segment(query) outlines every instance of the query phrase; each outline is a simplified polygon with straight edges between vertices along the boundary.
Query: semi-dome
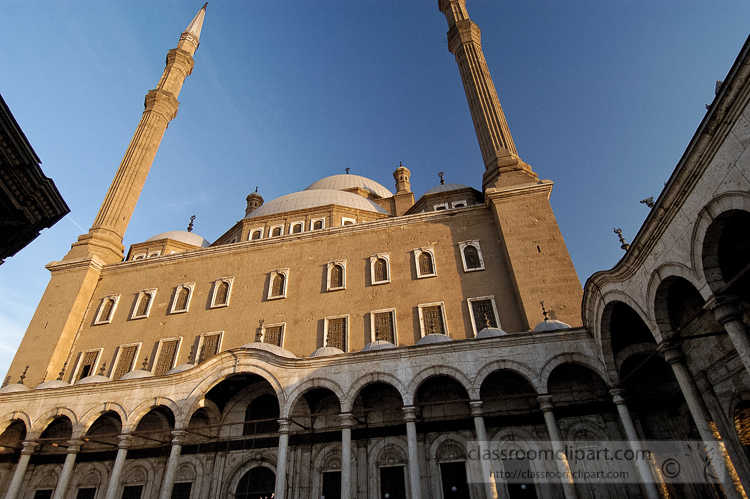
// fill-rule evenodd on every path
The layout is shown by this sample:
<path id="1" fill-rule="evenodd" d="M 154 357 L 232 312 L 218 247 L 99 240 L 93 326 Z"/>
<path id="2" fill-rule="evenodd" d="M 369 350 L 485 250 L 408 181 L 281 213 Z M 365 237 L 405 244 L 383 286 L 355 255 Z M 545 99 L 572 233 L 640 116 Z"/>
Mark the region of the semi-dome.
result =
<path id="1" fill-rule="evenodd" d="M 249 214 L 246 218 L 252 218 L 329 205 L 337 205 L 350 208 L 379 213 L 387 214 L 387 211 L 372 201 L 356 194 L 342 191 L 326 189 L 315 189 L 292 193 L 272 200 L 262 205 Z"/>
<path id="2" fill-rule="evenodd" d="M 266 351 L 273 354 L 281 357 L 290 358 L 296 358 L 296 355 L 289 351 L 283 348 L 273 344 L 262 342 L 254 342 L 247 344 L 243 345 L 242 348 L 249 349 L 254 349 Z"/>
<path id="3" fill-rule="evenodd" d="M 438 343 L 453 341 L 453 339 L 446 335 L 441 333 L 430 333 L 421 338 L 417 343 L 417 345 L 435 344 Z"/>
<path id="4" fill-rule="evenodd" d="M 346 353 L 339 349 L 334 347 L 326 346 L 327 347 L 322 347 L 314 351 L 309 357 L 319 357 L 337 355 Z"/>
<path id="5" fill-rule="evenodd" d="M 204 248 L 210 246 L 210 242 L 197 234 L 186 231 L 170 231 L 161 233 L 150 238 L 146 241 L 153 241 L 163 239 L 169 239 Z"/>
<path id="6" fill-rule="evenodd" d="M 377 340 L 367 344 L 361 349 L 362 352 L 396 348 L 394 344 L 385 340 Z"/>
<path id="7" fill-rule="evenodd" d="M 543 332 L 561 330 L 566 329 L 570 329 L 569 325 L 561 321 L 549 319 L 545 319 L 545 320 L 536 325 L 533 330 L 535 332 Z"/>
<path id="8" fill-rule="evenodd" d="M 14 393 L 28 391 L 31 389 L 25 385 L 21 383 L 15 383 L 13 384 L 9 384 L 4 387 L 0 388 L 0 394 L 9 393 Z"/>
<path id="9" fill-rule="evenodd" d="M 120 380 L 127 380 L 143 378 L 152 377 L 155 375 L 152 372 L 144 370 L 135 370 L 127 373 L 120 378 Z"/>
<path id="10" fill-rule="evenodd" d="M 425 194 L 426 195 L 451 191 L 465 189 L 469 189 L 470 187 L 466 185 L 454 183 L 445 183 L 447 184 L 442 184 L 428 190 Z"/>
<path id="11" fill-rule="evenodd" d="M 108 382 L 112 380 L 110 378 L 102 375 L 92 375 L 81 379 L 75 383 L 75 385 L 88 384 L 93 384 L 97 383 Z"/>
<path id="12" fill-rule="evenodd" d="M 65 381 L 59 380 L 52 380 L 41 383 L 34 388 L 36 390 L 49 389 L 67 387 L 71 385 Z"/>
<path id="13" fill-rule="evenodd" d="M 182 364 L 175 367 L 171 369 L 166 373 L 167 375 L 174 374 L 186 371 L 195 367 L 195 365 L 186 363 L 187 364 Z"/>
<path id="14" fill-rule="evenodd" d="M 476 338 L 483 338 L 503 336 L 509 334 L 502 329 L 490 327 L 486 327 L 477 333 Z"/>
<path id="15" fill-rule="evenodd" d="M 368 178 L 362 176 L 351 174 L 338 174 L 321 179 L 315 182 L 304 189 L 305 191 L 322 189 L 327 190 L 335 190 L 340 191 L 357 187 L 361 188 L 377 195 L 382 198 L 392 197 L 394 194 L 388 189 L 382 185 Z"/>

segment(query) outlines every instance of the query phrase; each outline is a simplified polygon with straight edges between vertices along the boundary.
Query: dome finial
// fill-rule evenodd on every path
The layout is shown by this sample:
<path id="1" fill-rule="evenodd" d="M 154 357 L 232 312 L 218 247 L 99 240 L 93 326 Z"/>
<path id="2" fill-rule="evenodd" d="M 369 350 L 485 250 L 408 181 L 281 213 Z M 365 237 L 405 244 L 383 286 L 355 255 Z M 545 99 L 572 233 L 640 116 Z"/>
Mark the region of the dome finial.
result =
<path id="1" fill-rule="evenodd" d="M 104 376 L 104 373 L 106 369 L 106 360 L 102 365 L 100 369 L 99 375 L 102 376 Z"/>
<path id="2" fill-rule="evenodd" d="M 544 318 L 545 322 L 549 320 L 548 313 L 544 305 L 544 301 L 540 301 L 540 304 L 542 308 Z"/>
<path id="3" fill-rule="evenodd" d="M 29 368 L 29 365 L 27 365 L 24 370 L 21 376 L 20 377 L 19 384 L 24 384 L 24 379 L 26 378 L 26 374 Z"/>
<path id="4" fill-rule="evenodd" d="M 346 174 L 349 174 L 350 169 L 351 169 L 350 167 L 346 167 L 345 170 Z"/>
<path id="5" fill-rule="evenodd" d="M 196 218 L 195 214 L 190 217 L 190 221 L 189 224 L 187 228 L 187 232 L 191 232 L 193 231 L 194 221 Z"/>
<path id="6" fill-rule="evenodd" d="M 67 364 L 67 362 L 64 362 L 64 363 L 57 379 L 61 381 L 63 377 L 66 370 Z M 28 366 L 27 367 L 28 369 Z"/>
<path id="7" fill-rule="evenodd" d="M 627 243 L 622 235 L 622 230 L 619 228 L 615 228 L 614 231 L 618 236 L 621 243 L 621 249 L 625 250 L 626 252 L 629 248 L 631 246 Z"/>
<path id="8" fill-rule="evenodd" d="M 445 175 L 444 172 L 439 172 L 438 175 L 440 178 L 440 184 L 443 185 L 445 184 L 444 175 Z"/>
<path id="9" fill-rule="evenodd" d="M 146 370 L 148 363 L 148 357 L 145 357 L 144 362 L 143 360 L 142 366 L 143 370 Z"/>

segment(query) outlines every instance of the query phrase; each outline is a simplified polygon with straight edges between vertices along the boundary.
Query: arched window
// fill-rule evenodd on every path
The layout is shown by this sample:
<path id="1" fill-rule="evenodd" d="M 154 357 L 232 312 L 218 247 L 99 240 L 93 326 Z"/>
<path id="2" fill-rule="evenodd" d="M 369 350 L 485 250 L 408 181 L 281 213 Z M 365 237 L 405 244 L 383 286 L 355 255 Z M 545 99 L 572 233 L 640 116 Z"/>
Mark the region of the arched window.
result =
<path id="1" fill-rule="evenodd" d="M 221 281 L 217 286 L 215 298 L 214 303 L 215 306 L 226 305 L 228 301 L 229 287 L 230 289 L 229 283 L 225 281 Z"/>
<path id="2" fill-rule="evenodd" d="M 276 237 L 281 235 L 281 227 L 275 227 L 272 229 L 272 233 L 271 235 L 272 237 Z"/>
<path id="3" fill-rule="evenodd" d="M 103 303 L 98 322 L 111 322 L 111 317 L 115 303 L 115 298 L 106 298 Z"/>
<path id="4" fill-rule="evenodd" d="M 343 267 L 339 264 L 335 264 L 331 267 L 330 274 L 330 288 L 338 288 L 343 287 L 343 272 L 344 274 Z"/>
<path id="5" fill-rule="evenodd" d="M 187 287 L 183 287 L 179 289 L 174 309 L 176 311 L 183 311 L 187 309 L 188 299 L 190 295 L 190 289 Z"/>
<path id="6" fill-rule="evenodd" d="M 251 236 L 251 240 L 257 240 L 261 239 L 262 235 L 262 230 L 257 230 L 253 232 Z"/>
<path id="7" fill-rule="evenodd" d="M 476 247 L 472 245 L 467 245 L 464 249 L 464 257 L 466 264 L 467 269 L 476 269 L 481 267 L 481 264 L 478 251 Z"/>
<path id="8" fill-rule="evenodd" d="M 302 224 L 295 224 L 292 229 L 292 233 L 301 233 L 302 231 Z"/>
<path id="9" fill-rule="evenodd" d="M 323 220 L 315 220 L 313 224 L 313 230 L 319 230 L 323 228 Z"/>
<path id="10" fill-rule="evenodd" d="M 237 486 L 234 497 L 237 499 L 253 499 L 265 497 L 271 497 L 275 491 L 276 476 L 270 469 L 259 466 L 248 471 L 240 480 Z"/>
<path id="11" fill-rule="evenodd" d="M 281 273 L 277 273 L 273 278 L 271 296 L 274 297 L 279 297 L 284 296 L 285 286 L 285 276 Z"/>
<path id="12" fill-rule="evenodd" d="M 385 258 L 377 258 L 374 264 L 374 273 L 376 282 L 388 281 L 389 277 L 388 272 L 388 264 Z"/>
<path id="13" fill-rule="evenodd" d="M 154 296 L 156 290 L 144 290 L 139 293 L 137 300 L 136 306 L 131 319 L 140 318 L 144 318 L 148 316 Z"/>
<path id="14" fill-rule="evenodd" d="M 420 273 L 422 275 L 427 275 L 434 274 L 434 268 L 432 256 L 429 252 L 422 252 L 419 256 L 418 261 Z"/>

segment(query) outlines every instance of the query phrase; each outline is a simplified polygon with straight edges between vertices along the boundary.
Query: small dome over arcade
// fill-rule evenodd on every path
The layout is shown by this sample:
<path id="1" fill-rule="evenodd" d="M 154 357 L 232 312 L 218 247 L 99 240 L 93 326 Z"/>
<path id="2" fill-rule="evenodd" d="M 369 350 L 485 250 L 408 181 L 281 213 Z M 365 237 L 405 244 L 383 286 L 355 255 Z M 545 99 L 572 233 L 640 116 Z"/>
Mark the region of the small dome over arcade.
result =
<path id="1" fill-rule="evenodd" d="M 296 358 L 296 355 L 289 351 L 283 348 L 276 345 L 270 343 L 260 342 L 255 342 L 243 345 L 242 348 L 249 349 L 253 349 L 265 351 L 271 353 L 280 357 L 291 358 Z"/>
<path id="2" fill-rule="evenodd" d="M 421 338 L 417 343 L 417 345 L 424 345 L 441 343 L 446 342 L 455 341 L 447 335 L 440 333 L 430 333 Z"/>
<path id="3" fill-rule="evenodd" d="M 186 371 L 195 367 L 195 365 L 193 364 L 185 363 L 187 364 L 183 364 L 176 366 L 168 371 L 167 370 L 167 375 L 180 373 Z"/>
<path id="4" fill-rule="evenodd" d="M 81 379 L 74 384 L 76 385 L 89 384 L 93 384 L 97 383 L 108 382 L 112 380 L 110 378 L 102 375 L 92 375 Z"/>
<path id="5" fill-rule="evenodd" d="M 122 376 L 119 380 L 128 380 L 144 378 L 153 377 L 154 375 L 152 372 L 140 369 L 141 370 L 137 370 L 131 371 Z"/>
<path id="6" fill-rule="evenodd" d="M 327 347 L 322 347 L 314 351 L 309 357 L 318 357 L 331 356 L 335 355 L 344 354 L 345 352 L 340 349 L 334 347 L 326 346 Z"/>
<path id="7" fill-rule="evenodd" d="M 369 343 L 364 346 L 361 350 L 362 352 L 389 349 L 397 348 L 394 344 L 385 340 L 376 340 Z"/>
<path id="8" fill-rule="evenodd" d="M 478 332 L 475 338 L 484 338 L 504 336 L 508 334 L 508 333 L 501 329 L 497 328 L 490 327 L 486 327 Z"/>
<path id="9" fill-rule="evenodd" d="M 4 387 L 0 388 L 0 394 L 11 393 L 15 393 L 28 391 L 31 389 L 25 385 L 21 383 L 15 383 L 13 384 L 9 384 Z"/>
<path id="10" fill-rule="evenodd" d="M 38 390 L 58 388 L 68 387 L 72 385 L 64 381 L 60 380 L 51 380 L 42 383 L 36 386 L 33 390 Z"/>
<path id="11" fill-rule="evenodd" d="M 564 322 L 548 318 L 549 313 L 546 309 L 542 300 L 540 303 L 543 312 L 544 320 L 535 326 L 533 330 L 535 332 L 544 332 L 562 330 L 566 329 L 570 329 L 570 326 Z"/>

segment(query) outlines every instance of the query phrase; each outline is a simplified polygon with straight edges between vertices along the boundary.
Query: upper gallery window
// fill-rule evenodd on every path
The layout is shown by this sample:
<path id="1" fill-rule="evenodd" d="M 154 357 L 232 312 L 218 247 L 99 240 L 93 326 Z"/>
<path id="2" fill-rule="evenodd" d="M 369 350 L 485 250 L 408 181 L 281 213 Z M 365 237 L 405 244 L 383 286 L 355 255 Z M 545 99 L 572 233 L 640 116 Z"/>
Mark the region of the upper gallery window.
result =
<path id="1" fill-rule="evenodd" d="M 494 296 L 482 296 L 484 297 L 469 298 L 467 301 L 469 306 L 469 310 L 475 335 L 486 327 L 499 328 L 499 323 L 497 310 Z"/>
<path id="2" fill-rule="evenodd" d="M 103 297 L 94 321 L 94 325 L 111 323 L 113 317 L 121 295 L 111 295 Z"/>
<path id="3" fill-rule="evenodd" d="M 341 225 L 343 226 L 352 225 L 356 223 L 356 219 L 347 217 L 342 217 L 342 221 Z"/>
<path id="4" fill-rule="evenodd" d="M 272 344 L 283 348 L 284 335 L 285 329 L 285 323 L 279 323 L 277 324 L 270 324 L 262 326 L 261 335 L 261 341 L 265 343 Z"/>
<path id="5" fill-rule="evenodd" d="M 448 209 L 449 207 L 448 203 L 441 203 L 433 206 L 434 211 L 439 211 Z"/>
<path id="6" fill-rule="evenodd" d="M 443 302 L 436 302 L 438 303 L 419 304 L 419 311 L 421 334 L 423 337 L 428 334 L 436 333 L 443 334 L 448 334 Z"/>
<path id="7" fill-rule="evenodd" d="M 451 208 L 458 208 L 467 206 L 467 202 L 465 200 L 461 200 L 459 201 L 455 201 L 451 202 Z"/>
<path id="8" fill-rule="evenodd" d="M 304 224 L 304 222 L 300 221 L 301 222 L 296 222 L 291 224 L 291 227 L 290 232 L 294 234 L 303 232 Z"/>
<path id="9" fill-rule="evenodd" d="M 251 231 L 249 238 L 249 240 L 258 240 L 262 238 L 263 234 L 263 230 L 262 228 L 260 229 L 255 229 Z"/>
<path id="10" fill-rule="evenodd" d="M 434 254 L 434 250 L 432 246 L 423 248 L 414 249 L 414 253 L 417 273 L 417 278 L 432 277 L 437 275 L 436 270 Z"/>
<path id="11" fill-rule="evenodd" d="M 340 316 L 336 316 L 325 318 L 325 329 L 324 334 L 325 346 L 337 348 L 345 352 L 347 351 L 348 345 L 348 315 L 344 315 Z"/>
<path id="12" fill-rule="evenodd" d="M 223 277 L 214 281 L 214 283 L 211 304 L 211 308 L 225 307 L 229 305 L 233 281 L 234 277 Z"/>
<path id="13" fill-rule="evenodd" d="M 201 334 L 199 341 L 198 348 L 199 355 L 198 356 L 198 363 L 201 363 L 211 358 L 220 352 L 221 342 L 223 336 L 222 332 L 213 332 Z"/>
<path id="14" fill-rule="evenodd" d="M 389 255 L 385 253 L 370 256 L 371 283 L 372 285 L 389 283 L 390 281 Z"/>
<path id="15" fill-rule="evenodd" d="M 397 335 L 395 312 L 395 308 L 389 309 L 370 311 L 371 341 L 384 340 L 396 345 L 398 340 Z"/>
<path id="16" fill-rule="evenodd" d="M 279 225 L 280 226 L 275 226 L 270 228 L 270 237 L 275 237 L 283 235 L 283 226 Z"/>
<path id="17" fill-rule="evenodd" d="M 288 284 L 289 269 L 278 269 L 278 270 L 271 271 L 267 299 L 276 299 L 285 298 Z"/>
<path id="18" fill-rule="evenodd" d="M 78 364 L 75 371 L 74 382 L 94 374 L 97 366 L 100 355 L 103 349 L 100 348 L 96 349 L 84 350 L 80 355 Z"/>
<path id="19" fill-rule="evenodd" d="M 187 312 L 190 304 L 195 283 L 187 283 L 176 286 L 175 292 L 170 309 L 170 313 L 178 313 Z"/>
<path id="20" fill-rule="evenodd" d="M 484 270 L 485 266 L 483 261 L 481 249 L 478 240 L 471 240 L 467 241 L 459 242 L 459 248 L 461 253 L 464 270 L 466 272 L 481 270 Z"/>
<path id="21" fill-rule="evenodd" d="M 140 291 L 136 299 L 135 307 L 131 316 L 131 319 L 139 319 L 148 317 L 156 294 L 157 289 L 148 289 Z"/>
<path id="22" fill-rule="evenodd" d="M 319 230 L 325 228 L 325 219 L 321 218 L 319 219 L 315 219 L 311 220 L 310 225 L 311 223 L 311 230 Z"/>
<path id="23" fill-rule="evenodd" d="M 133 370 L 134 364 L 137 358 L 141 343 L 133 343 L 131 344 L 121 345 L 118 349 L 117 355 L 113 364 L 114 368 L 111 375 L 111 380 L 118 380 L 127 373 Z"/>
<path id="24" fill-rule="evenodd" d="M 346 260 L 338 260 L 327 263 L 327 290 L 330 291 L 346 289 Z"/>
<path id="25" fill-rule="evenodd" d="M 156 356 L 156 360 L 152 371 L 154 375 L 163 375 L 173 368 L 177 358 L 182 338 L 180 337 L 174 337 L 160 340 L 157 349 Z"/>

